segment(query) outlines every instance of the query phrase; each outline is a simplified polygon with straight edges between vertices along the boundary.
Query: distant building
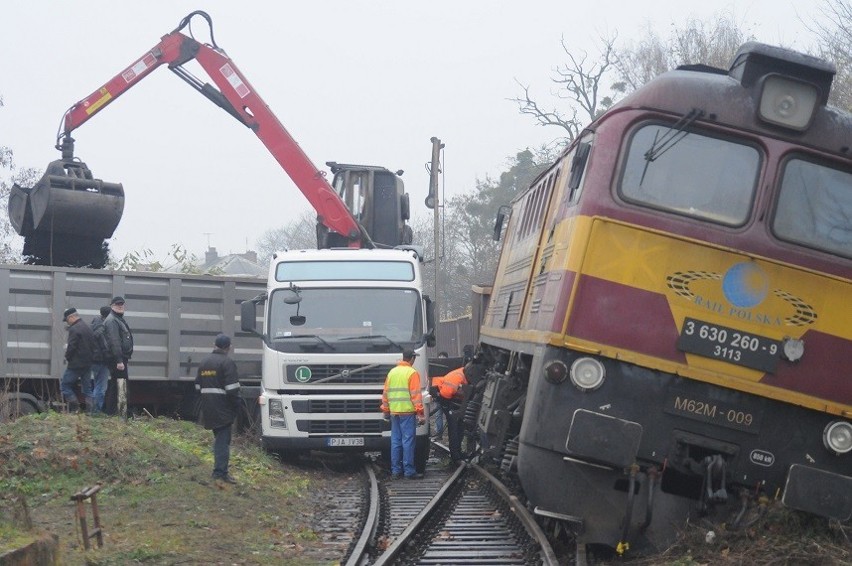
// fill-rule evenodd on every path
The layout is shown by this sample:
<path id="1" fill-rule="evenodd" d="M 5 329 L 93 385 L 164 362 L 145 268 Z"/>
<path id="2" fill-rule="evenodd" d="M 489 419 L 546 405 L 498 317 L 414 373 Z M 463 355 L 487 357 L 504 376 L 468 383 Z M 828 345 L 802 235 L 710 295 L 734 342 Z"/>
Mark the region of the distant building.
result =
<path id="1" fill-rule="evenodd" d="M 256 252 L 250 250 L 240 254 L 228 254 L 220 257 L 215 247 L 209 247 L 205 254 L 204 263 L 198 267 L 202 273 L 211 273 L 237 276 L 260 277 L 265 277 L 267 273 L 267 267 L 259 264 Z"/>

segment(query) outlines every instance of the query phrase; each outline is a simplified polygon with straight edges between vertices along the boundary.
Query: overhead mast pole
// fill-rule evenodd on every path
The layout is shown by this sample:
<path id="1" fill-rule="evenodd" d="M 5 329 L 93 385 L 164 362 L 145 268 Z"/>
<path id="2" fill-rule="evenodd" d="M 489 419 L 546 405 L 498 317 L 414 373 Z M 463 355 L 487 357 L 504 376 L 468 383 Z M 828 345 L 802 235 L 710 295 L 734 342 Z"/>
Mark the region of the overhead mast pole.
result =
<path id="1" fill-rule="evenodd" d="M 438 178 L 440 171 L 440 152 L 444 145 L 438 137 L 431 137 L 432 151 L 430 170 L 430 176 L 429 195 L 426 200 L 426 206 L 432 208 L 434 212 L 434 225 L 433 229 L 434 239 L 434 299 L 438 307 L 436 310 L 439 321 L 441 311 L 439 297 L 439 290 L 441 289 L 440 278 L 441 236 L 440 209 L 442 205 L 439 198 L 438 191 Z M 438 320 L 434 326 L 436 344 L 437 344 L 439 328 Z"/>

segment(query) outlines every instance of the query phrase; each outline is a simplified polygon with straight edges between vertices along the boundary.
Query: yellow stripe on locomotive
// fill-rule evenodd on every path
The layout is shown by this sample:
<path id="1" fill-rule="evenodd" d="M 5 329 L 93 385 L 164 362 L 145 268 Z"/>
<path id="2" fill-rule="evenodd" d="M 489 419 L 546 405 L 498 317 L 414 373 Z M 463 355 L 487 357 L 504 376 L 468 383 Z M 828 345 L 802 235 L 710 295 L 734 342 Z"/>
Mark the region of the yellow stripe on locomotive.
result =
<path id="1" fill-rule="evenodd" d="M 559 223 L 549 246 L 553 249 L 532 266 L 530 257 L 512 272 L 504 272 L 482 334 L 530 344 L 545 343 L 602 355 L 839 415 L 852 415 L 851 386 L 840 370 L 843 352 L 830 347 L 837 342 L 848 345 L 852 337 L 849 313 L 849 281 L 771 260 L 751 257 L 722 247 L 623 222 L 586 216 L 569 218 Z M 528 297 L 523 296 L 528 270 L 537 269 Z M 818 343 L 819 356 L 809 351 L 810 342 Z M 511 303 L 506 289 L 513 289 Z"/>

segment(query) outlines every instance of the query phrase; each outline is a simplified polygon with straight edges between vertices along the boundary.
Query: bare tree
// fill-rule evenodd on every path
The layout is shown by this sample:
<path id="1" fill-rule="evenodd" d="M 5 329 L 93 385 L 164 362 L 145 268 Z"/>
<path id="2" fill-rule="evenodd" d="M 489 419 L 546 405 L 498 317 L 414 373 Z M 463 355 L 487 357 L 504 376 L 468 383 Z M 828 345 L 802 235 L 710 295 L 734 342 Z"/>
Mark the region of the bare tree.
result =
<path id="1" fill-rule="evenodd" d="M 642 37 L 638 40 L 617 51 L 615 62 L 619 75 L 628 91 L 632 91 L 664 72 L 685 64 L 702 64 L 724 69 L 728 68 L 733 57 L 740 46 L 754 37 L 730 15 L 719 15 L 708 20 L 689 19 L 683 27 L 675 28 L 667 40 L 660 38 L 649 26 Z"/>
<path id="2" fill-rule="evenodd" d="M 852 7 L 848 0 L 823 0 L 819 10 L 823 18 L 808 21 L 805 25 L 817 36 L 819 42 L 818 55 L 823 58 L 833 62 L 837 70 L 830 98 L 831 104 L 848 111 L 852 111 Z"/>
<path id="3" fill-rule="evenodd" d="M 9 222 L 7 205 L 12 184 L 16 182 L 27 187 L 40 177 L 40 172 L 30 168 L 15 171 L 12 148 L 0 145 L 0 170 L 7 170 L 12 173 L 9 177 L 0 178 L 0 263 L 12 263 L 21 261 L 21 255 L 22 243 L 21 239 L 16 233 Z M 4 107 L 2 95 L 0 96 L 0 108 Z"/>
<path id="4" fill-rule="evenodd" d="M 568 100 L 567 111 L 556 108 L 548 110 L 532 98 L 529 85 L 516 81 L 523 91 L 523 96 L 510 99 L 518 104 L 520 113 L 530 115 L 542 126 L 556 126 L 564 130 L 565 135 L 563 141 L 568 144 L 577 137 L 584 126 L 601 112 L 613 104 L 615 98 L 623 89 L 619 84 L 613 83 L 607 86 L 607 82 L 612 80 L 614 60 L 616 35 L 602 41 L 599 57 L 591 61 L 587 52 L 581 51 L 576 52 L 567 44 L 564 35 L 561 39 L 561 46 L 569 61 L 554 68 L 551 80 L 557 87 L 550 93 L 562 100 Z"/>
<path id="5" fill-rule="evenodd" d="M 624 86 L 625 93 L 635 90 L 655 77 L 671 68 L 669 48 L 663 40 L 648 25 L 643 36 L 627 48 L 618 50 L 616 57 L 615 66 Z"/>
<path id="6" fill-rule="evenodd" d="M 271 229 L 266 231 L 257 242 L 258 258 L 262 262 L 268 261 L 276 251 L 280 251 L 288 249 L 309 249 L 316 248 L 316 214 L 311 211 L 306 211 L 295 220 L 288 223 L 280 228 Z"/>
<path id="7" fill-rule="evenodd" d="M 522 90 L 522 96 L 510 99 L 518 104 L 519 113 L 532 116 L 540 126 L 557 126 L 565 132 L 562 143 L 571 143 L 584 127 L 621 98 L 661 73 L 681 65 L 700 63 L 726 69 L 739 46 L 752 36 L 730 16 L 721 15 L 707 21 L 692 19 L 683 27 L 675 29 L 667 40 L 659 37 L 649 26 L 638 40 L 622 48 L 616 48 L 617 35 L 601 39 L 599 53 L 593 58 L 586 52 L 572 50 L 563 37 L 561 43 L 568 60 L 555 68 L 550 81 L 556 86 L 551 94 L 564 102 L 550 109 L 532 96 L 530 87 L 517 81 Z M 844 0 L 826 0 L 839 3 Z"/>

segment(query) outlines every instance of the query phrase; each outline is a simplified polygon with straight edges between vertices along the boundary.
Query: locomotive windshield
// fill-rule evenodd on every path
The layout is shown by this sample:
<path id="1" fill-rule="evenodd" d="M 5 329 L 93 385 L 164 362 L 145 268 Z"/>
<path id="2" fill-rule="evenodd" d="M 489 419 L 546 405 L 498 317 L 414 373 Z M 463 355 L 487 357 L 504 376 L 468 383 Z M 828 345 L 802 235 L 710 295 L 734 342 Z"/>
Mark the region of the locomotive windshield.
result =
<path id="1" fill-rule="evenodd" d="M 852 174 L 822 165 L 798 159 L 792 159 L 785 165 L 779 199 L 773 224 L 774 233 L 780 238 L 846 257 L 852 257 Z"/>
<path id="2" fill-rule="evenodd" d="M 672 128 L 661 125 L 648 125 L 639 129 L 631 139 L 620 191 L 625 200 L 684 215 L 734 226 L 743 224 L 747 219 L 755 191 L 761 156 L 754 147 L 683 130 L 676 143 L 669 144 L 664 151 L 651 151 L 659 146 L 659 140 L 671 135 Z"/>
<path id="3" fill-rule="evenodd" d="M 400 351 L 404 348 L 414 348 L 424 342 L 419 293 L 411 289 L 385 288 L 303 288 L 299 288 L 300 301 L 284 301 L 292 292 L 288 289 L 280 289 L 273 292 L 270 299 L 269 327 L 269 340 L 273 349 L 286 352 L 322 351 L 353 352 Z"/>

